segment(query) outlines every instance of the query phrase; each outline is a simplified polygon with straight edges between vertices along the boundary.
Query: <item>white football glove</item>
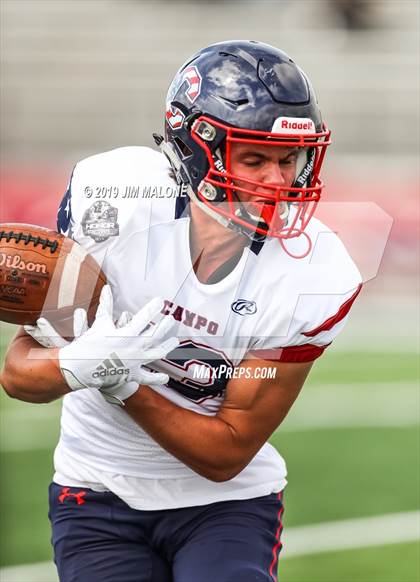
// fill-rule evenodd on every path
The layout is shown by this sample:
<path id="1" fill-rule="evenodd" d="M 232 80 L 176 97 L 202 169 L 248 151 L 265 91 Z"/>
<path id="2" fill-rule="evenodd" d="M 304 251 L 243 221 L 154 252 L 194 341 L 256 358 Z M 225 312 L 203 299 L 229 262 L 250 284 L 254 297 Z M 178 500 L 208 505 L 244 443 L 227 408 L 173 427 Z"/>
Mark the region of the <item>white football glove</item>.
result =
<path id="1" fill-rule="evenodd" d="M 61 348 L 67 346 L 70 342 L 65 339 L 59 334 L 48 320 L 44 318 L 39 318 L 35 326 L 31 325 L 23 325 L 25 331 L 42 346 L 48 348 Z M 73 334 L 74 338 L 78 337 L 88 329 L 87 314 L 84 309 L 79 308 L 75 310 L 73 318 Z M 117 328 L 125 326 L 132 318 L 132 314 L 127 311 L 123 311 L 116 323 Z M 103 397 L 110 403 L 121 405 L 121 400 L 112 393 L 112 389 L 102 392 Z M 135 387 L 131 385 L 124 390 L 124 386 L 120 388 L 120 394 L 126 393 L 130 395 L 137 390 L 137 383 Z"/>
<path id="2" fill-rule="evenodd" d="M 35 340 L 44 347 L 49 348 L 62 348 L 70 343 L 62 337 L 54 328 L 50 322 L 45 318 L 41 317 L 37 321 L 35 326 L 31 325 L 24 325 L 24 330 Z M 80 308 L 75 310 L 73 318 L 73 336 L 78 337 L 88 329 L 87 318 L 87 312 L 83 309 Z M 124 312 L 121 316 L 127 317 L 128 312 Z"/>
<path id="3" fill-rule="evenodd" d="M 39 318 L 35 325 L 24 325 L 24 330 L 35 340 L 42 346 L 48 348 L 61 348 L 71 343 L 60 335 L 46 318 Z M 86 310 L 79 308 L 75 310 L 73 317 L 73 338 L 78 337 L 88 329 L 87 315 Z M 127 311 L 123 311 L 116 323 L 117 328 L 122 327 L 128 323 L 132 318 L 132 314 Z"/>
<path id="4" fill-rule="evenodd" d="M 91 328 L 59 350 L 59 362 L 62 373 L 67 383 L 72 390 L 87 388 L 98 388 L 108 400 L 122 405 L 124 400 L 137 391 L 139 384 L 160 385 L 167 383 L 169 378 L 166 374 L 150 372 L 141 366 L 161 358 L 180 344 L 178 339 L 173 337 L 165 341 L 161 341 L 173 324 L 170 318 L 165 319 L 157 327 L 150 321 L 159 314 L 163 306 L 163 300 L 155 299 L 151 301 L 131 318 L 127 317 L 127 323 L 118 329 L 113 320 L 113 301 L 110 287 L 106 285 L 102 290 L 99 304 L 95 320 Z"/>

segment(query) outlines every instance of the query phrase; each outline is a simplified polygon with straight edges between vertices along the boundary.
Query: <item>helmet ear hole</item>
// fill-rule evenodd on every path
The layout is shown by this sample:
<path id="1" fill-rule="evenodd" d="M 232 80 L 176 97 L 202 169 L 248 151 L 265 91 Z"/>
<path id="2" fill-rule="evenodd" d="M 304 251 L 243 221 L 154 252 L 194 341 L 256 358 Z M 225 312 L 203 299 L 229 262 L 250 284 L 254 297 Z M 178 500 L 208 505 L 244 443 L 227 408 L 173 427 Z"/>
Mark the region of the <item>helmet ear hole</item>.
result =
<path id="1" fill-rule="evenodd" d="M 173 141 L 177 147 L 182 157 L 182 159 L 186 159 L 192 156 L 193 154 L 192 150 L 188 147 L 188 145 L 177 136 L 173 137 Z"/>

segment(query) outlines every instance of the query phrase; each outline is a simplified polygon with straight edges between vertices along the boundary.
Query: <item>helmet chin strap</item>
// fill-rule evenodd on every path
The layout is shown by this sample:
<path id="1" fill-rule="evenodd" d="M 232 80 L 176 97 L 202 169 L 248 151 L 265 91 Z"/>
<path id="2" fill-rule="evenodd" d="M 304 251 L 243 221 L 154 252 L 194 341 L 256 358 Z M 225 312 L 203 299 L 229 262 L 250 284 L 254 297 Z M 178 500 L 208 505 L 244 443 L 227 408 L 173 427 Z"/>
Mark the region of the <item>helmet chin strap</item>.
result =
<path id="1" fill-rule="evenodd" d="M 168 160 L 175 173 L 178 184 L 180 179 L 180 175 L 179 175 L 182 163 L 180 159 L 169 143 L 165 141 L 163 137 L 157 134 L 153 134 L 156 143 L 162 152 Z"/>
<path id="2" fill-rule="evenodd" d="M 266 236 L 252 231 L 224 217 L 212 209 L 212 207 L 205 204 L 198 198 L 192 187 L 188 183 L 187 190 L 188 195 L 192 201 L 193 200 L 195 204 L 207 214 L 223 226 L 237 233 L 245 236 L 252 241 L 264 241 Z M 244 207 L 243 203 L 235 195 L 240 206 L 241 207 L 236 210 L 244 214 L 245 218 L 250 216 Z M 261 219 L 256 226 L 259 226 L 263 228 L 267 226 Z"/>
<path id="3" fill-rule="evenodd" d="M 200 200 L 190 184 L 183 180 L 181 174 L 182 163 L 180 159 L 169 143 L 165 141 L 162 137 L 154 134 L 155 140 L 160 149 L 168 160 L 175 174 L 178 183 L 183 183 L 187 185 L 187 193 L 190 199 L 204 212 L 223 226 L 241 234 L 254 241 L 264 241 L 267 236 L 250 230 L 230 220 L 214 211 L 212 207 L 207 205 Z M 245 207 L 235 191 L 232 190 L 238 204 L 236 215 L 255 224 L 255 226 L 269 230 L 269 224 L 264 219 L 263 212 L 259 216 L 251 214 Z M 312 172 L 315 155 L 315 150 L 312 149 L 311 156 L 295 181 L 295 184 L 300 182 L 300 185 L 304 184 Z M 283 212 L 278 215 L 286 227 L 289 214 L 290 203 L 285 203 Z M 286 253 L 291 255 L 284 246 L 281 239 L 279 239 Z M 307 255 L 311 249 L 311 243 L 307 251 L 302 257 Z"/>
<path id="4" fill-rule="evenodd" d="M 216 212 L 210 207 L 203 203 L 197 196 L 190 184 L 182 179 L 181 173 L 182 163 L 180 159 L 169 143 L 159 136 L 154 134 L 155 140 L 161 151 L 167 158 L 174 172 L 178 184 L 182 183 L 186 185 L 186 191 L 189 197 L 198 207 L 209 215 L 220 224 L 227 228 L 230 226 L 230 221 Z"/>

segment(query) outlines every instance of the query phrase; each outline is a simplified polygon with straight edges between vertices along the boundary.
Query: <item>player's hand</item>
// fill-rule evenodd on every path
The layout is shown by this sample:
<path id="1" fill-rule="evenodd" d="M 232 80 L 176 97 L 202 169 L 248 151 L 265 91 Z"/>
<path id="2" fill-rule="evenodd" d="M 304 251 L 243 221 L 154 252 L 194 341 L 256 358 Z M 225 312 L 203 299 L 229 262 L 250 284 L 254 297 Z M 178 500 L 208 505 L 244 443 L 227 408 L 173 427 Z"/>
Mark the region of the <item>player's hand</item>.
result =
<path id="1" fill-rule="evenodd" d="M 37 320 L 36 325 L 25 325 L 23 326 L 26 332 L 43 347 L 50 348 L 62 348 L 70 343 L 60 335 L 46 318 L 41 317 Z M 73 337 L 78 337 L 88 330 L 87 317 L 87 312 L 83 309 L 80 308 L 75 310 L 73 317 Z"/>
<path id="2" fill-rule="evenodd" d="M 46 348 L 60 348 L 64 347 L 70 343 L 60 335 L 46 318 L 39 318 L 35 325 L 24 325 L 23 327 L 28 334 L 41 345 Z M 138 383 L 128 383 L 117 388 L 105 388 L 101 391 L 105 400 L 112 404 L 116 404 L 121 405 L 123 401 L 135 392 L 138 388 Z M 84 309 L 79 308 L 75 310 L 73 318 L 73 337 L 76 338 L 83 334 L 88 329 L 87 314 Z M 129 311 L 123 311 L 116 323 L 116 327 L 120 328 L 128 324 L 131 320 L 133 316 Z M 153 385 L 156 383 L 155 374 L 148 375 L 145 369 L 142 383 Z"/>
<path id="3" fill-rule="evenodd" d="M 49 321 L 42 317 L 37 320 L 36 325 L 24 325 L 24 330 L 36 341 L 42 346 L 46 348 L 60 348 L 64 347 L 70 343 L 58 333 Z M 87 315 L 86 310 L 79 308 L 75 310 L 73 317 L 73 337 L 76 338 L 83 334 L 88 328 Z M 123 311 L 116 323 L 117 328 L 122 327 L 128 323 L 132 318 L 132 314 L 127 311 Z"/>
<path id="4" fill-rule="evenodd" d="M 110 287 L 108 285 L 103 288 L 95 320 L 91 328 L 67 345 L 59 350 L 59 361 L 62 374 L 71 389 L 93 388 L 100 389 L 109 402 L 115 399 L 121 403 L 138 389 L 138 384 L 153 384 L 162 385 L 169 381 L 167 374 L 153 373 L 141 367 L 148 363 L 162 358 L 179 344 L 178 339 L 173 337 L 165 341 L 161 340 L 167 333 L 173 322 L 168 317 L 157 326 L 151 322 L 160 312 L 163 306 L 163 300 L 154 299 L 131 318 L 127 317 L 127 323 L 118 329 L 113 320 L 113 301 Z"/>

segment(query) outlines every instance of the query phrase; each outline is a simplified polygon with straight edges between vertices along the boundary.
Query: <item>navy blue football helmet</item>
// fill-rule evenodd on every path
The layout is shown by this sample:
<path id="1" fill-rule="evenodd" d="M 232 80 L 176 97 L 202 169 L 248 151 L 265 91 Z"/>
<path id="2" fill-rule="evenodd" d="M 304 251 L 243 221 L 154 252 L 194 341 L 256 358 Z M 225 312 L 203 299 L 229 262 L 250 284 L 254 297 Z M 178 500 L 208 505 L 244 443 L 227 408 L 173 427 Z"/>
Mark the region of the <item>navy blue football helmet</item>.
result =
<path id="1" fill-rule="evenodd" d="M 269 45 L 254 41 L 226 41 L 202 49 L 189 59 L 178 71 L 168 91 L 166 107 L 165 140 L 156 136 L 157 141 L 170 162 L 178 183 L 184 185 L 191 199 L 220 223 L 253 238 L 271 236 L 283 239 L 300 235 L 307 226 L 324 187 L 319 175 L 326 149 L 330 142 L 330 132 L 323 123 L 315 94 L 306 76 L 287 54 Z M 235 143 L 252 144 L 293 149 L 297 152 L 296 173 L 294 183 L 286 188 L 276 184 L 268 184 L 234 175 L 231 168 L 231 150 Z M 241 194 L 257 195 L 259 201 L 254 203 L 255 213 L 241 203 Z"/>

